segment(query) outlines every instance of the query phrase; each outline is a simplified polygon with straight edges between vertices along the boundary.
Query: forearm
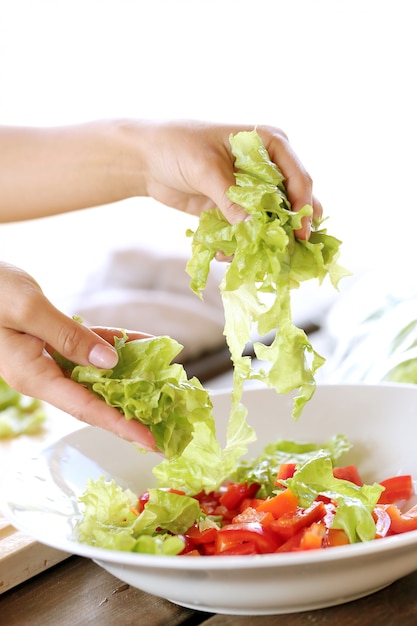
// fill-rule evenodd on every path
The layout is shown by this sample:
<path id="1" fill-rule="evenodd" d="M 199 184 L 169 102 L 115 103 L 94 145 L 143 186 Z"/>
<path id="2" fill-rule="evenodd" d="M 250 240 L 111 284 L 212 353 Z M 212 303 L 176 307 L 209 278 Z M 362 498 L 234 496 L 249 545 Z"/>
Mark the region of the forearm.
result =
<path id="1" fill-rule="evenodd" d="M 141 122 L 104 120 L 72 126 L 44 128 L 0 127 L 0 221 L 18 221 L 91 207 L 121 200 L 130 197 L 143 195 L 145 191 L 142 163 L 143 146 L 141 141 L 142 129 Z"/>

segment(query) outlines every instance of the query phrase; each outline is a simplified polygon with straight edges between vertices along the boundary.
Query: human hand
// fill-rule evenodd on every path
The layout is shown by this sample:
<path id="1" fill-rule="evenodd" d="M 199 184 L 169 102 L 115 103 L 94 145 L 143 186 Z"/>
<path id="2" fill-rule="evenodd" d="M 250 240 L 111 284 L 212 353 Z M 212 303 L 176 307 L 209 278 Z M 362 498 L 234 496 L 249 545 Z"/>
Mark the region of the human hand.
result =
<path id="1" fill-rule="evenodd" d="M 128 420 L 116 409 L 109 406 L 97 396 L 65 375 L 51 355 L 54 350 L 77 364 L 109 368 L 117 364 L 117 353 L 111 344 L 115 336 L 123 336 L 120 330 L 104 328 L 89 329 L 58 311 L 45 296 L 36 281 L 22 269 L 0 262 L 0 289 L 2 296 L 0 300 L 0 376 L 13 388 L 23 394 L 40 399 L 92 425 L 101 427 L 148 450 L 155 450 L 154 437 L 146 427 L 136 420 Z M 128 332 L 129 339 L 137 339 L 150 335 Z"/>
<path id="2" fill-rule="evenodd" d="M 198 122 L 186 121 L 185 122 L 149 123 L 144 130 L 144 136 L 149 135 L 145 143 L 151 146 L 145 162 L 147 186 L 147 194 L 167 205 L 198 216 L 203 210 L 217 206 L 231 224 L 241 221 L 248 216 L 243 208 L 231 202 L 226 194 L 229 187 L 235 184 L 234 171 L 234 157 L 230 151 L 229 136 L 243 130 L 253 130 L 253 127 L 222 125 Z M 284 175 L 287 192 L 293 210 L 297 211 L 307 204 L 313 206 L 313 216 L 304 218 L 302 228 L 295 233 L 299 239 L 309 239 L 312 219 L 319 219 L 323 216 L 321 204 L 313 194 L 312 180 L 292 148 L 285 133 L 279 129 L 268 126 L 258 126 L 257 130 L 271 158 L 278 166 Z"/>

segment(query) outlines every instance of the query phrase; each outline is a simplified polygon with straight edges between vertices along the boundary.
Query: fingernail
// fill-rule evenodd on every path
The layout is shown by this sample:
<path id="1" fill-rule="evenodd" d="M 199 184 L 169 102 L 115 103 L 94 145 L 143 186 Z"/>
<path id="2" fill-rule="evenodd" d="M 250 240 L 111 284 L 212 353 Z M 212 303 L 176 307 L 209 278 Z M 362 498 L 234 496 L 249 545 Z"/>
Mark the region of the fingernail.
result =
<path id="1" fill-rule="evenodd" d="M 141 437 L 141 441 L 137 440 L 133 442 L 135 446 L 145 451 L 154 452 L 158 452 L 156 453 L 162 454 L 156 447 L 155 443 L 155 439 L 151 431 L 146 431 Z"/>
<path id="2" fill-rule="evenodd" d="M 111 369 L 117 364 L 118 360 L 118 356 L 116 350 L 112 346 L 108 345 L 100 344 L 96 344 L 91 350 L 89 355 L 89 359 L 90 363 L 96 367 L 103 369 Z"/>
<path id="3" fill-rule="evenodd" d="M 143 442 L 133 442 L 134 445 L 142 451 L 147 452 L 153 452 L 159 455 L 163 458 L 165 458 L 165 455 L 159 450 L 155 447 L 155 443 L 154 445 L 146 444 Z"/>

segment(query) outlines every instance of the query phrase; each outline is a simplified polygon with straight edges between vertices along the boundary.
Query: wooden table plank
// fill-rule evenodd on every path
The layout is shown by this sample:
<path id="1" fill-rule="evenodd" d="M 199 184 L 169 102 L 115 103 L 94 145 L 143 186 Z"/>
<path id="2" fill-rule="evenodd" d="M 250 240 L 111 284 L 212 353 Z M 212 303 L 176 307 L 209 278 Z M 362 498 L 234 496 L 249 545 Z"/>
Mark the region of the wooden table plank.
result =
<path id="1" fill-rule="evenodd" d="M 417 622 L 417 571 L 381 591 L 364 598 L 337 606 L 319 610 L 288 614 L 267 616 L 240 616 L 216 615 L 204 622 L 204 626 L 308 626 L 325 624 L 332 625 L 337 624 L 341 626 L 373 626 L 381 624 L 385 626 L 414 626 Z"/>
<path id="2" fill-rule="evenodd" d="M 67 558 L 67 554 L 63 552 L 39 543 L 32 538 L 17 530 L 0 514 L 0 594 Z M 11 463 L 18 458 L 25 458 L 31 456 L 48 443 L 82 426 L 82 424 L 70 416 L 52 407 L 45 405 L 47 418 L 43 428 L 38 434 L 28 435 L 23 435 L 13 438 L 0 438 L 0 481 Z"/>
<path id="3" fill-rule="evenodd" d="M 182 624 L 189 626 L 201 623 L 193 621 L 194 612 L 138 590 L 120 581 L 90 560 L 77 557 L 70 558 L 24 584 L 0 596 L 0 609 L 1 623 L 10 626 L 22 626 L 26 624 L 33 626 L 57 625 L 64 626 L 85 626 L 89 625 L 112 626 L 116 624 L 124 626 L 176 626 Z"/>

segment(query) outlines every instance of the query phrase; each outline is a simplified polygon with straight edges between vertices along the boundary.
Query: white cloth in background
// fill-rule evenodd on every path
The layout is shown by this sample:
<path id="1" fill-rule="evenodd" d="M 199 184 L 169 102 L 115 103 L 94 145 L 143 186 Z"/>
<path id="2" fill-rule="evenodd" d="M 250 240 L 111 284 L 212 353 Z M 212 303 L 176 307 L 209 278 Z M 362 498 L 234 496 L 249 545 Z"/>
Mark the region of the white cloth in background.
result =
<path id="1" fill-rule="evenodd" d="M 183 255 L 170 252 L 166 254 L 161 250 L 153 250 L 142 248 L 123 248 L 110 251 L 101 269 L 89 276 L 82 292 L 71 305 L 73 314 L 79 315 L 87 325 L 110 326 L 141 331 L 156 335 L 168 335 L 184 346 L 181 356 L 181 361 L 196 358 L 205 352 L 214 351 L 225 345 L 225 340 L 223 335 L 224 317 L 223 308 L 219 290 L 219 285 L 225 270 L 225 264 L 213 261 L 210 273 L 202 300 L 190 289 L 190 278 L 185 269 L 188 258 Z"/>
<path id="2" fill-rule="evenodd" d="M 213 261 L 202 301 L 190 288 L 190 278 L 185 269 L 189 256 L 180 252 L 149 249 L 143 246 L 109 250 L 101 267 L 88 276 L 82 291 L 71 305 L 72 313 L 80 316 L 87 325 L 111 326 L 141 331 L 156 335 L 169 335 L 185 347 L 181 354 L 181 361 L 197 358 L 203 354 L 215 351 L 225 346 L 224 330 L 224 312 L 219 289 L 219 285 L 228 265 Z M 292 295 L 293 316 L 296 326 L 305 327 L 315 324 L 319 326 L 338 293 L 330 284 L 319 286 L 316 281 L 304 285 Z M 254 330 L 253 339 L 258 341 L 259 337 Z"/>

